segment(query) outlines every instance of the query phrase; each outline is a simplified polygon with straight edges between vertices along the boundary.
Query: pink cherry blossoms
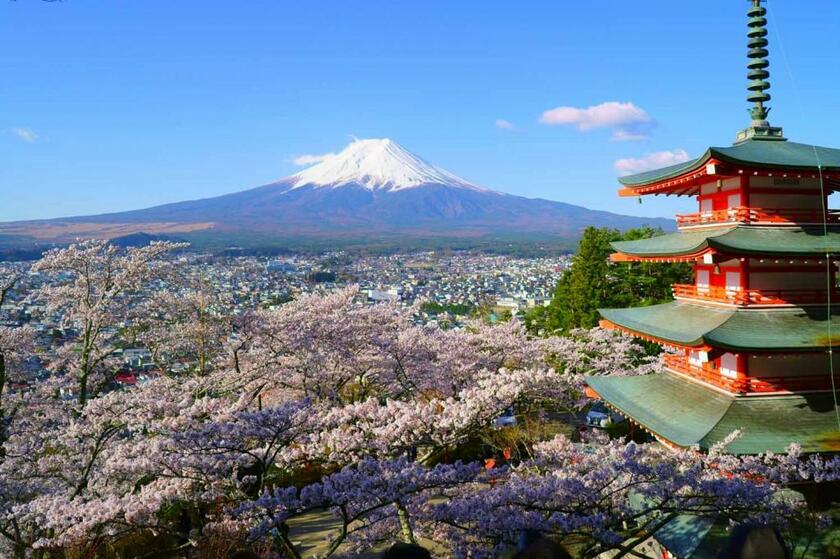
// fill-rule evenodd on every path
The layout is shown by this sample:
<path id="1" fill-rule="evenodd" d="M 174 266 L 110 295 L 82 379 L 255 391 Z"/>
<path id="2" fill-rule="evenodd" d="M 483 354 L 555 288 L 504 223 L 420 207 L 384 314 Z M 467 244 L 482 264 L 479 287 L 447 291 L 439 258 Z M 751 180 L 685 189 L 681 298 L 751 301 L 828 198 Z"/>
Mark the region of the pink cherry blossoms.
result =
<path id="1" fill-rule="evenodd" d="M 55 340 L 56 350 L 46 362 L 50 377 L 16 390 L 7 383 L 20 361 L 38 353 L 28 328 L 0 328 L 0 555 L 23 558 L 63 549 L 89 556 L 112 549 L 127 537 L 152 537 L 173 557 L 214 537 L 266 549 L 280 556 L 302 557 L 289 533 L 289 522 L 314 510 L 333 518 L 336 528 L 327 543 L 327 554 L 357 551 L 396 539 L 432 541 L 441 556 L 493 557 L 516 542 L 522 531 L 539 531 L 574 545 L 585 558 L 611 550 L 626 554 L 675 517 L 687 514 L 731 520 L 754 518 L 783 522 L 806 515 L 802 503 L 786 499 L 779 490 L 790 481 L 828 481 L 840 478 L 840 461 L 801 456 L 795 446 L 784 456 L 732 457 L 721 447 L 709 453 L 605 440 L 580 444 L 556 432 L 539 441 L 495 422 L 504 413 L 513 413 L 523 425 L 547 425 L 552 414 L 574 412 L 581 403 L 584 374 L 645 374 L 660 366 L 628 337 L 602 330 L 576 331 L 568 338 L 532 338 L 515 319 L 495 326 L 476 321 L 456 330 L 416 325 L 411 310 L 392 304 L 358 305 L 356 288 L 302 297 L 277 308 L 233 316 L 224 298 L 195 285 L 178 284 L 171 253 L 180 246 L 162 242 L 126 251 L 96 240 L 50 251 L 33 269 L 48 280 L 27 296 L 64 320 L 67 334 Z M 150 349 L 164 374 L 130 388 L 117 388 L 118 355 L 126 336 Z M 513 438 L 502 462 L 485 465 L 480 452 L 505 432 Z M 167 364 L 176 361 L 195 364 L 176 373 Z"/>

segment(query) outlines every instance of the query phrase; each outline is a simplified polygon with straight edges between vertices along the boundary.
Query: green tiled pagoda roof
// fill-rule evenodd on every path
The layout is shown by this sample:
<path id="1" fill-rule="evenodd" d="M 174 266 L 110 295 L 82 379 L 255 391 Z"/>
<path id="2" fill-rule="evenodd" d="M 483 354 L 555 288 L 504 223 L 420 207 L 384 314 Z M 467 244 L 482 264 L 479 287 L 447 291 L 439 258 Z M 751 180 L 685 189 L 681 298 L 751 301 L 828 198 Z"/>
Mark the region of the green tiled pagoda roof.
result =
<path id="1" fill-rule="evenodd" d="M 682 514 L 665 524 L 652 535 L 658 541 L 676 557 L 683 559 L 716 559 L 720 550 L 728 539 L 727 524 L 720 522 L 715 518 L 686 514 Z"/>
<path id="2" fill-rule="evenodd" d="M 840 452 L 840 433 L 837 429 L 833 399 L 830 393 L 801 395 L 749 397 L 736 397 L 728 396 L 670 373 L 662 373 L 639 376 L 593 376 L 587 378 L 588 385 L 610 405 L 624 415 L 631 418 L 656 435 L 683 447 L 698 445 L 705 451 L 737 429 L 743 434 L 727 447 L 728 452 L 736 454 L 757 454 L 768 451 L 783 452 L 792 441 L 801 444 L 804 452 Z"/>
<path id="3" fill-rule="evenodd" d="M 674 517 L 653 531 L 651 535 L 678 559 L 717 559 L 720 550 L 728 538 L 727 522 L 721 522 L 719 511 L 710 507 L 705 514 L 681 514 Z M 628 496 L 628 501 L 631 507 L 638 513 L 643 514 L 652 508 L 656 511 L 656 505 L 646 496 L 639 492 L 631 491 Z"/>
<path id="4" fill-rule="evenodd" d="M 735 226 L 728 226 L 718 228 L 678 232 L 639 240 L 613 242 L 612 247 L 617 251 L 624 254 L 641 257 L 671 257 L 692 255 L 710 248 L 725 253 L 743 255 L 814 256 L 823 256 L 827 252 L 840 255 L 840 229 L 833 227 L 825 235 L 822 228 Z"/>
<path id="5" fill-rule="evenodd" d="M 815 169 L 819 166 L 826 170 L 840 170 L 840 149 L 822 147 L 786 141 L 749 140 L 729 147 L 710 147 L 702 156 L 687 162 L 647 172 L 622 177 L 618 180 L 626 186 L 631 187 L 646 185 L 679 176 L 685 173 L 699 168 L 712 158 L 725 162 L 753 167 L 795 169 Z"/>
<path id="6" fill-rule="evenodd" d="M 733 316 L 734 310 L 730 309 L 671 302 L 671 303 L 642 307 L 615 309 L 599 309 L 600 314 L 606 319 L 627 329 L 680 345 L 691 346 L 704 346 L 704 336 L 719 327 Z"/>
<path id="7" fill-rule="evenodd" d="M 644 307 L 617 309 L 599 309 L 600 314 L 609 321 L 628 330 L 682 346 L 697 347 L 706 345 L 724 349 L 776 351 L 810 351 L 829 347 L 829 331 L 826 308 L 787 308 L 763 311 L 712 307 L 676 301 L 669 303 Z M 832 332 L 840 332 L 840 313 L 835 309 L 831 322 Z M 837 345 L 839 340 L 833 338 L 832 345 Z"/>

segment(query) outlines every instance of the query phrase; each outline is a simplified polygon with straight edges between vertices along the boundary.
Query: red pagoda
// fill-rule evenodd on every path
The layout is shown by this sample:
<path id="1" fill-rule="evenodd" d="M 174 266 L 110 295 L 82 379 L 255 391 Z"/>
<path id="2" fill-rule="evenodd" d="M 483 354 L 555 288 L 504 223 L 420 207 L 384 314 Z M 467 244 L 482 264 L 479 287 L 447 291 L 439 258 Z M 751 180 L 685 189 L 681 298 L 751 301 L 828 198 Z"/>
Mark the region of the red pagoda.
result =
<path id="1" fill-rule="evenodd" d="M 832 348 L 840 345 L 840 318 L 831 305 L 838 298 L 836 257 L 840 254 L 840 211 L 827 209 L 828 195 L 840 189 L 840 150 L 786 141 L 781 129 L 768 123 L 769 74 L 766 10 L 755 0 L 748 12 L 749 96 L 752 125 L 738 134 L 734 146 L 712 147 L 692 161 L 620 179 L 622 196 L 657 194 L 697 197 L 698 212 L 677 216 L 678 232 L 648 239 L 613 243 L 615 262 L 690 262 L 694 268 L 694 283 L 673 286 L 675 302 L 627 309 L 601 309 L 603 327 L 618 329 L 677 351 L 665 356 L 666 372 L 634 377 L 591 377 L 588 386 L 610 406 L 667 445 L 707 449 L 737 429 L 743 434 L 726 448 L 737 455 L 784 451 L 790 443 L 799 443 L 805 452 L 840 452 L 840 415 L 836 382 L 840 382 L 840 360 L 833 359 Z"/>

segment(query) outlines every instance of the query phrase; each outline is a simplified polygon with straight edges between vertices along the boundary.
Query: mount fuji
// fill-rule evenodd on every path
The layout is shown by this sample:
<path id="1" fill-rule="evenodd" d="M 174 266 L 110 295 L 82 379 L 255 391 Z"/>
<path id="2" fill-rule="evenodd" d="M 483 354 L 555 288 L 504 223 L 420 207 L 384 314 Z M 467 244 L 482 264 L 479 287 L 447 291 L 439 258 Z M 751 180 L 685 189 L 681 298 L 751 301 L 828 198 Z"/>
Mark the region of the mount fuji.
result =
<path id="1" fill-rule="evenodd" d="M 409 246 L 416 240 L 472 240 L 535 239 L 572 243 L 588 225 L 625 229 L 645 224 L 673 230 L 672 220 L 631 217 L 543 199 L 531 199 L 490 190 L 459 177 L 420 158 L 389 139 L 355 140 L 342 151 L 282 180 L 256 188 L 212 198 L 168 204 L 140 210 L 100 215 L 25 222 L 0 223 L 0 238 L 26 240 L 33 243 L 59 243 L 86 236 L 113 238 L 139 234 L 184 238 L 196 244 L 286 247 L 302 244 L 343 242 L 376 243 L 384 240 Z"/>

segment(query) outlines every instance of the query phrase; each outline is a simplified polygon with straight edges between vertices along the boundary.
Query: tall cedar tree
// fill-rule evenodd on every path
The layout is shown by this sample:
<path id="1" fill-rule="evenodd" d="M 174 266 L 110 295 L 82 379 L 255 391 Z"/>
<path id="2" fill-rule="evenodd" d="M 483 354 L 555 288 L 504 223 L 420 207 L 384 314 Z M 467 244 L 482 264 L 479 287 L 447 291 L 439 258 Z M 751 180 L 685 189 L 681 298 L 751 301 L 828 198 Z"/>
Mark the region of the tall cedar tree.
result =
<path id="1" fill-rule="evenodd" d="M 589 328 L 597 326 L 599 317 L 597 309 L 608 307 L 642 306 L 665 302 L 672 298 L 671 285 L 675 283 L 686 283 L 691 281 L 691 267 L 687 264 L 643 263 L 611 263 L 608 256 L 614 252 L 609 243 L 616 241 L 647 238 L 663 234 L 663 230 L 646 226 L 621 233 L 614 229 L 589 227 L 585 229 L 571 266 L 561 277 L 549 306 L 536 309 L 525 318 L 531 331 L 549 333 L 565 333 L 577 327 Z"/>

